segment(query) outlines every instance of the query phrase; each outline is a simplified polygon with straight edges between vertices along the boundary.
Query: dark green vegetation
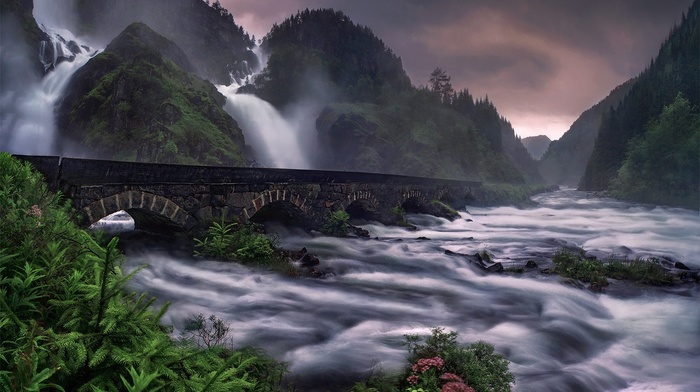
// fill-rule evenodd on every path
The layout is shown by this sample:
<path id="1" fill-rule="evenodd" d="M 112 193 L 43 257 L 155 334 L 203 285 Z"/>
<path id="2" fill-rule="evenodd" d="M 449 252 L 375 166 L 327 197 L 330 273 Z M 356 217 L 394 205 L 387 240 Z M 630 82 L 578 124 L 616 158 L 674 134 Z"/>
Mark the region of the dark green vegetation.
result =
<path id="1" fill-rule="evenodd" d="M 558 189 L 558 186 L 519 184 L 486 183 L 480 187 L 473 189 L 469 197 L 468 205 L 481 206 L 513 205 L 520 207 L 525 207 L 534 204 L 530 197 L 540 193 L 552 191 Z"/>
<path id="2" fill-rule="evenodd" d="M 79 0 L 77 6 L 80 32 L 100 37 L 108 42 L 130 24 L 136 22 L 142 22 L 165 37 L 174 42 L 184 51 L 190 60 L 196 73 L 202 78 L 207 79 L 216 84 L 229 84 L 232 76 L 242 79 L 251 74 L 251 68 L 258 67 L 257 57 L 249 50 L 255 46 L 254 40 L 235 23 L 231 14 L 220 5 L 219 1 L 213 1 L 211 6 L 201 0 L 152 0 L 142 1 L 120 0 Z"/>
<path id="3" fill-rule="evenodd" d="M 633 78 L 612 90 L 608 96 L 589 109 L 583 112 L 574 122 L 569 129 L 560 139 L 552 141 L 539 162 L 540 172 L 547 183 L 576 187 L 580 181 L 592 152 L 598 131 L 600 127 L 603 115 L 613 107 L 617 107 L 634 85 L 638 78 Z"/>
<path id="4" fill-rule="evenodd" d="M 195 256 L 209 258 L 222 261 L 235 261 L 243 264 L 272 269 L 289 276 L 299 277 L 299 273 L 287 258 L 283 256 L 268 237 L 262 233 L 262 228 L 256 224 L 239 225 L 235 223 L 214 222 L 208 229 L 203 237 L 195 239 L 196 246 Z"/>
<path id="5" fill-rule="evenodd" d="M 640 76 L 622 103 L 604 115 L 593 151 L 580 184 L 582 190 L 609 190 L 615 178 L 619 178 L 616 194 L 627 199 L 673 204 L 680 203 L 687 207 L 698 208 L 698 157 L 697 137 L 687 130 L 693 126 L 700 102 L 700 50 L 700 30 L 698 20 L 700 12 L 700 2 L 695 1 L 679 26 L 673 28 L 667 40 L 663 44 L 657 56 Z M 691 115 L 684 114 L 682 118 L 671 120 L 668 115 L 690 110 Z M 688 109 L 684 110 L 677 99 L 679 94 L 688 101 Z M 683 142 L 696 144 L 680 151 L 673 150 Z M 663 143 L 659 147 L 643 150 L 656 142 Z M 663 115 L 665 107 L 672 104 L 673 109 Z M 631 185 L 628 180 L 643 182 L 638 186 Z M 653 163 L 658 169 L 646 170 Z M 642 163 L 640 157 L 648 163 Z"/>
<path id="6" fill-rule="evenodd" d="M 613 195 L 619 198 L 651 203 L 663 203 L 697 209 L 700 205 L 700 115 L 697 106 L 691 107 L 690 102 L 679 94 L 674 102 L 664 108 L 660 116 L 649 123 L 644 134 L 631 140 L 628 147 L 627 156 L 617 174 L 611 182 L 610 187 Z"/>
<path id="7" fill-rule="evenodd" d="M 235 121 L 221 109 L 226 100 L 211 83 L 202 80 L 188 72 L 192 68 L 186 56 L 175 44 L 159 35 L 143 24 L 135 23 L 126 28 L 103 52 L 92 59 L 75 73 L 59 106 L 57 123 L 65 150 L 73 151 L 72 143 L 88 149 L 91 156 L 105 159 L 173 163 L 225 165 L 245 165 L 245 146 L 242 132 Z"/>
<path id="8" fill-rule="evenodd" d="M 387 392 L 396 391 L 439 391 L 468 392 L 470 387 L 477 392 L 509 392 L 515 379 L 508 369 L 509 361 L 502 356 L 494 352 L 494 347 L 486 342 L 480 341 L 463 346 L 457 342 L 458 334 L 453 331 L 447 333 L 441 328 L 433 328 L 431 336 L 407 335 L 405 344 L 409 353 L 408 360 L 409 364 L 401 375 L 388 375 L 380 374 L 370 377 L 367 382 L 355 385 L 352 392 L 375 391 Z"/>
<path id="9" fill-rule="evenodd" d="M 556 267 L 555 271 L 560 275 L 585 282 L 602 288 L 609 284 L 607 278 L 633 281 L 656 286 L 673 284 L 673 276 L 665 271 L 654 259 L 642 259 L 632 260 L 612 258 L 604 262 L 592 259 L 587 259 L 566 251 L 560 251 L 555 254 L 553 260 Z"/>
<path id="10" fill-rule="evenodd" d="M 346 211 L 342 210 L 337 210 L 328 215 L 323 225 L 320 230 L 323 234 L 334 236 L 338 236 L 342 237 L 347 235 L 349 227 L 348 223 L 350 216 Z"/>
<path id="11" fill-rule="evenodd" d="M 398 58 L 367 28 L 355 24 L 342 13 L 327 9 L 299 12 L 273 28 L 261 45 L 270 55 L 266 69 L 244 91 L 254 93 L 269 101 L 279 108 L 283 108 L 299 100 L 323 97 L 325 102 L 329 102 L 316 121 L 320 150 L 315 165 L 329 169 L 395 173 L 422 176 L 518 183 L 540 181 L 537 166 L 515 135 L 512 128 L 487 98 L 476 100 L 466 90 L 455 92 L 446 73 L 438 68 L 430 77 L 430 86 L 417 88 L 411 85 Z"/>
<path id="12" fill-rule="evenodd" d="M 202 349 L 189 339 L 178 341 L 169 337 L 171 329 L 158 322 L 168 306 L 153 311 L 154 299 L 126 292 L 125 286 L 135 271 L 128 275 L 121 273 L 121 256 L 116 249 L 117 239 L 113 239 L 107 246 L 100 245 L 85 231 L 78 228 L 71 220 L 72 211 L 59 195 L 49 193 L 41 177 L 6 153 L 0 153 L 0 213 L 4 222 L 0 235 L 0 389 L 10 391 L 58 390 L 63 391 L 150 391 L 165 388 L 177 391 L 278 391 L 285 368 L 255 349 L 235 350 L 213 343 Z M 202 324 L 203 331 L 218 331 Z"/>

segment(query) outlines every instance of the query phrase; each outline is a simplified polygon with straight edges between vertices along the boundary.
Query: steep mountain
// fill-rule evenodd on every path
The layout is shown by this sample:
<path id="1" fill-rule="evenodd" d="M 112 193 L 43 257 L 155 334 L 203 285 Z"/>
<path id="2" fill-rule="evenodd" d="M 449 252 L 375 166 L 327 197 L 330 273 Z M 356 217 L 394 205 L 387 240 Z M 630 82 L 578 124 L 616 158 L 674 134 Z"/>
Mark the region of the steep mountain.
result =
<path id="1" fill-rule="evenodd" d="M 191 72 L 193 67 L 184 52 L 174 43 L 159 35 L 141 22 L 130 25 L 106 47 L 104 51 L 90 60 L 72 76 L 63 98 L 57 108 L 57 123 L 63 151 L 106 159 L 130 160 L 151 162 L 192 163 L 219 165 L 245 165 L 246 148 L 242 132 L 235 121 L 222 109 L 225 99 L 212 84 L 199 78 Z"/>
<path id="2" fill-rule="evenodd" d="M 413 87 L 397 57 L 367 28 L 355 24 L 341 12 L 324 9 L 299 12 L 278 25 L 265 37 L 261 46 L 269 55 L 267 66 L 251 84 L 243 87 L 242 91 L 256 94 L 281 108 L 308 95 L 323 96 L 326 102 L 331 102 L 321 113 L 316 122 L 320 150 L 316 155 L 318 166 L 341 170 L 375 171 L 414 175 L 514 182 L 539 181 L 537 166 L 516 137 L 512 128 L 487 99 L 476 101 L 465 91 L 455 94 L 449 84 L 449 76 L 437 69 L 433 89 Z"/>
<path id="3" fill-rule="evenodd" d="M 578 185 L 585 170 L 588 161 L 591 155 L 598 131 L 600 127 L 603 115 L 612 108 L 618 106 L 634 85 L 638 78 L 633 78 L 613 89 L 610 94 L 592 107 L 583 112 L 560 139 L 551 142 L 539 162 L 540 172 L 546 182 L 552 184 L 565 185 L 574 187 Z"/>
<path id="4" fill-rule="evenodd" d="M 522 138 L 521 141 L 522 145 L 526 148 L 528 152 L 534 159 L 538 160 L 542 157 L 549 146 L 551 139 L 545 135 L 537 135 L 539 136 L 534 136 Z"/>
<path id="5" fill-rule="evenodd" d="M 78 0 L 76 9 L 78 13 L 81 32 L 109 41 L 128 25 L 134 22 L 143 22 L 161 35 L 176 43 L 186 53 L 198 75 L 217 84 L 230 84 L 231 77 L 243 79 L 259 66 L 257 58 L 251 50 L 255 45 L 254 41 L 242 28 L 235 23 L 232 15 L 215 0 L 211 6 L 201 0 Z"/>
<path id="6" fill-rule="evenodd" d="M 694 1 L 687 15 L 683 15 L 681 24 L 673 29 L 668 38 L 663 44 L 657 56 L 645 71 L 640 74 L 637 81 L 619 107 L 612 109 L 604 115 L 593 150 L 580 184 L 581 190 L 601 190 L 608 189 L 621 167 L 630 150 L 648 130 L 650 121 L 659 118 L 663 108 L 673 103 L 679 93 L 688 100 L 691 108 L 697 108 L 700 101 L 700 45 L 700 28 L 698 24 L 698 15 L 700 11 L 700 1 Z"/>
<path id="7" fill-rule="evenodd" d="M 310 92 L 327 94 L 333 100 L 372 102 L 383 93 L 398 92 L 411 88 L 411 83 L 402 66 L 401 60 L 368 28 L 355 24 L 345 14 L 329 9 L 311 10 L 307 9 L 289 17 L 280 24 L 276 24 L 264 38 L 261 45 L 262 50 L 269 55 L 266 69 L 255 79 L 255 84 L 248 89 L 277 107 L 282 107 L 303 97 Z"/>

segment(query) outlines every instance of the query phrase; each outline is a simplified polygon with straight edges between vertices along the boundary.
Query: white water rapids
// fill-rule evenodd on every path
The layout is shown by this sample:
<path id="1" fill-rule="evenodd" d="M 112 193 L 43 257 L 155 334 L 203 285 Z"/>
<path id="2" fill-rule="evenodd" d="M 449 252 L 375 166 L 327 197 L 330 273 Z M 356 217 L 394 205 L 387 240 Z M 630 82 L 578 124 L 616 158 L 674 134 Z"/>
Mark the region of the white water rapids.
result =
<path id="1" fill-rule="evenodd" d="M 405 366 L 405 351 L 401 345 L 404 333 L 428 333 L 431 327 L 441 326 L 459 332 L 461 341 L 486 340 L 509 359 L 516 381 L 514 391 L 700 391 L 700 291 L 696 283 L 672 288 L 644 288 L 613 281 L 607 294 L 596 294 L 565 284 L 561 277 L 536 273 L 514 274 L 487 274 L 458 256 L 445 256 L 444 249 L 471 254 L 488 248 L 497 261 L 534 260 L 543 264 L 559 248 L 572 243 L 592 252 L 665 255 L 677 259 L 696 269 L 700 267 L 700 220 L 696 211 L 636 205 L 596 198 L 573 191 L 560 191 L 535 197 L 540 206 L 521 210 L 508 207 L 471 209 L 454 222 L 423 215 L 408 216 L 419 228 L 418 233 L 376 224 L 362 225 L 372 233 L 373 239 L 315 237 L 278 227 L 281 247 L 294 250 L 304 247 L 321 258 L 321 267 L 334 271 L 324 279 L 295 279 L 230 263 L 179 259 L 152 250 L 129 252 L 126 266 L 149 265 L 133 279 L 132 287 L 173 303 L 163 321 L 180 328 L 185 317 L 200 313 L 217 315 L 230 323 L 236 346 L 257 345 L 278 359 L 290 362 L 291 377 L 301 390 L 348 390 L 337 387 L 352 379 L 358 380 L 376 364 L 388 370 Z"/>

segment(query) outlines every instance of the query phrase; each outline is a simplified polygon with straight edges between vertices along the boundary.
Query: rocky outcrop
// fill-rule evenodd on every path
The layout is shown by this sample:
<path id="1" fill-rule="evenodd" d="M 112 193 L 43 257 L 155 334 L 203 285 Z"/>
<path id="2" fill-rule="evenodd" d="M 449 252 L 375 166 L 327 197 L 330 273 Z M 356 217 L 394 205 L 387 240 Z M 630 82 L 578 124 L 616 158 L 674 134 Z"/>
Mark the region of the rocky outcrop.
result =
<path id="1" fill-rule="evenodd" d="M 57 109 L 57 121 L 63 153 L 97 158 L 147 162 L 190 163 L 237 166 L 246 164 L 246 148 L 242 132 L 235 121 L 222 109 L 225 99 L 211 83 L 202 80 L 190 72 L 194 69 L 185 53 L 174 43 L 159 35 L 141 22 L 129 26 L 107 46 L 104 52 L 96 56 L 74 74 Z"/>

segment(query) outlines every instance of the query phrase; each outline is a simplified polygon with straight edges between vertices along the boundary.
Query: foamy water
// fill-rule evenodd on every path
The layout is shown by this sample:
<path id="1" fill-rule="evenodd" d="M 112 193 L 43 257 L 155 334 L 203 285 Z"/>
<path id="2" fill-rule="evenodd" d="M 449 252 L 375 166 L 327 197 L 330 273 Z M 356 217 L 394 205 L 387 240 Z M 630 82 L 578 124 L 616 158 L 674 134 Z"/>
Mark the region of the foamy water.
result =
<path id="1" fill-rule="evenodd" d="M 418 233 L 376 224 L 363 225 L 376 239 L 369 240 L 314 237 L 280 228 L 280 245 L 291 250 L 304 246 L 322 259 L 321 267 L 334 271 L 324 279 L 293 279 L 231 263 L 183 260 L 152 252 L 135 253 L 128 258 L 128 265 L 149 264 L 133 281 L 133 287 L 173 302 L 163 321 L 180 327 L 184 318 L 197 313 L 216 314 L 231 324 L 235 344 L 260 346 L 278 359 L 290 362 L 291 377 L 305 391 L 332 389 L 364 376 L 376 363 L 388 370 L 405 366 L 405 351 L 401 344 L 405 333 L 426 333 L 435 325 L 459 332 L 461 341 L 487 340 L 510 360 L 516 391 L 592 391 L 617 390 L 700 391 L 700 306 L 698 285 L 688 285 L 670 290 L 650 288 L 626 297 L 596 294 L 564 284 L 559 277 L 537 274 L 513 275 L 484 273 L 462 257 L 444 255 L 446 249 L 467 253 L 488 249 L 499 262 L 526 259 L 544 260 L 564 244 L 582 246 L 586 251 L 604 254 L 626 249 L 630 255 L 644 254 L 667 255 L 696 268 L 700 229 L 697 212 L 659 207 L 654 208 L 602 199 L 583 199 L 581 192 L 561 191 L 536 197 L 539 207 L 521 210 L 509 208 L 471 208 L 454 222 L 421 215 L 408 216 L 419 228 Z"/>

